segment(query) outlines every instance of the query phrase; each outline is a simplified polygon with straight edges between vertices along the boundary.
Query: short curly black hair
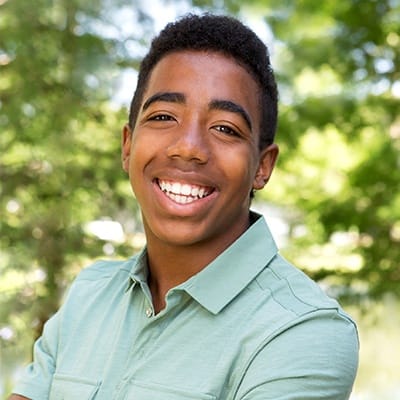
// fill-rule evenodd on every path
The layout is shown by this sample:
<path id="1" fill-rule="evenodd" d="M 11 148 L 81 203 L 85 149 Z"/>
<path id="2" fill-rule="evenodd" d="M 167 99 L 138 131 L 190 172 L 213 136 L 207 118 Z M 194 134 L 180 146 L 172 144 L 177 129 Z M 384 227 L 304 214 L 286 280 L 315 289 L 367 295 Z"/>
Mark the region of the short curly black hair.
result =
<path id="1" fill-rule="evenodd" d="M 278 108 L 277 103 L 278 95 L 276 82 L 270 61 L 268 49 L 254 32 L 238 20 L 232 17 L 222 15 L 204 14 L 200 15 L 188 14 L 175 22 L 167 24 L 165 28 L 153 39 L 149 52 L 142 61 L 140 66 L 137 86 L 131 103 L 129 117 L 129 125 L 133 131 L 150 75 L 156 64 L 165 56 L 173 52 L 189 50 L 200 51 L 214 51 L 232 58 L 248 71 L 259 85 L 261 94 L 260 99 L 261 113 L 259 146 L 260 150 L 273 143 L 277 125 Z"/>

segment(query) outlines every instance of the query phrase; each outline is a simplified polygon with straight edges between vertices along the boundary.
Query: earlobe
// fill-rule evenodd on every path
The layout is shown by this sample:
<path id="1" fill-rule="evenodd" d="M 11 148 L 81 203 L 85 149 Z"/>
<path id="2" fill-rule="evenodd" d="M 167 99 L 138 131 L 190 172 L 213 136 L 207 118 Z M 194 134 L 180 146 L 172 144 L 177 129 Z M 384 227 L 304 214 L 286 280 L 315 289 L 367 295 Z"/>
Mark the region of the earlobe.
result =
<path id="1" fill-rule="evenodd" d="M 125 124 L 122 131 L 121 149 L 121 153 L 122 167 L 125 172 L 129 172 L 129 163 L 131 144 L 132 131 L 129 125 Z"/>
<path id="2" fill-rule="evenodd" d="M 276 144 L 272 144 L 260 152 L 260 159 L 258 169 L 254 179 L 253 186 L 253 190 L 259 190 L 263 189 L 266 184 L 269 180 L 275 165 L 278 156 L 279 150 L 278 146 Z"/>

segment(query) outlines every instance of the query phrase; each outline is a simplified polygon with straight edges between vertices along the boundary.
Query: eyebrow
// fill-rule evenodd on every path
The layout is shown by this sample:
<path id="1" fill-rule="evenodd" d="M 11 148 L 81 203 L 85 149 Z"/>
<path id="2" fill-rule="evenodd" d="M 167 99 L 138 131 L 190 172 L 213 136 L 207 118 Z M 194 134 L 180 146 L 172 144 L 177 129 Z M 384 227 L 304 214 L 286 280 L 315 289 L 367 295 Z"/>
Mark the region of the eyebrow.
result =
<path id="1" fill-rule="evenodd" d="M 209 109 L 214 110 L 219 110 L 226 111 L 238 114 L 243 118 L 247 125 L 250 130 L 252 130 L 252 126 L 250 117 L 249 115 L 242 106 L 238 105 L 238 104 L 228 100 L 212 100 L 210 104 Z"/>
<path id="2" fill-rule="evenodd" d="M 186 102 L 185 96 L 181 93 L 177 92 L 161 92 L 153 95 L 144 102 L 142 109 L 142 111 L 145 111 L 152 104 L 159 101 L 165 102 L 180 103 L 182 104 Z"/>
<path id="3" fill-rule="evenodd" d="M 223 100 L 215 99 L 210 102 L 209 107 L 210 110 L 219 110 L 231 112 L 240 115 L 244 120 L 249 129 L 252 130 L 252 126 L 250 117 L 243 107 L 236 103 L 228 100 Z M 151 104 L 159 101 L 183 104 L 186 102 L 186 98 L 184 94 L 179 92 L 160 92 L 154 94 L 145 101 L 142 107 L 142 112 L 149 108 Z"/>

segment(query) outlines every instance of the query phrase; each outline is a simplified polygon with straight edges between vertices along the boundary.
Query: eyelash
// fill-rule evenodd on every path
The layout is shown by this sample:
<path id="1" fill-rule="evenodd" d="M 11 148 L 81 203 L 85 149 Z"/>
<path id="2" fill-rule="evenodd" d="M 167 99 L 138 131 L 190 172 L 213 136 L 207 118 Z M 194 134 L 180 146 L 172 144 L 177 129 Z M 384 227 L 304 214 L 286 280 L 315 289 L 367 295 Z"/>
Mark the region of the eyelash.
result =
<path id="1" fill-rule="evenodd" d="M 149 118 L 149 120 L 158 121 L 169 121 L 173 120 L 173 117 L 169 115 L 165 114 L 157 114 L 159 115 L 155 115 Z"/>
<path id="2" fill-rule="evenodd" d="M 215 126 L 215 129 L 220 132 L 231 136 L 240 136 L 240 134 L 235 130 L 228 126 L 224 125 L 217 125 L 219 126 Z"/>

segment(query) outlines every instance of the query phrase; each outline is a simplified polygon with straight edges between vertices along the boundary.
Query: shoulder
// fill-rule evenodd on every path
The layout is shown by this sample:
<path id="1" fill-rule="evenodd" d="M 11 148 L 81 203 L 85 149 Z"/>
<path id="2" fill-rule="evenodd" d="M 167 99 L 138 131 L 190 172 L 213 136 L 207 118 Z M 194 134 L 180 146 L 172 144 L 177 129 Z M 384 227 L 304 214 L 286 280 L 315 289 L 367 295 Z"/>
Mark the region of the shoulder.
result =
<path id="1" fill-rule="evenodd" d="M 289 400 L 303 398 L 321 398 L 343 400 L 348 398 L 357 371 L 359 345 L 356 325 L 335 300 L 326 295 L 316 282 L 278 255 L 257 277 L 253 283 L 253 299 L 257 305 L 252 314 L 256 319 L 252 329 L 255 333 L 256 343 L 249 352 L 244 365 L 239 369 L 242 373 L 236 399 L 269 399 L 280 398 L 284 392 Z"/>
<path id="2" fill-rule="evenodd" d="M 334 310 L 340 310 L 340 306 L 336 300 L 328 296 L 316 282 L 311 279 L 303 272 L 291 264 L 278 254 L 256 279 L 256 283 L 261 290 L 284 310 L 294 315 L 300 316 L 320 309 L 325 310 L 331 309 Z"/>
<path id="3" fill-rule="evenodd" d="M 259 342 L 259 346 L 263 346 L 280 336 L 287 340 L 296 342 L 300 332 L 305 333 L 308 341 L 318 340 L 322 334 L 328 339 L 329 334 L 337 340 L 345 331 L 352 342 L 357 336 L 356 324 L 349 315 L 345 312 L 337 301 L 326 294 L 318 284 L 297 268 L 278 255 L 271 262 L 257 277 L 252 284 L 251 297 L 246 303 L 253 303 L 254 311 L 251 316 L 262 330 L 257 336 L 262 343 Z"/>
<path id="4" fill-rule="evenodd" d="M 80 272 L 73 282 L 74 284 L 82 282 L 96 282 L 106 280 L 110 280 L 118 278 L 128 278 L 131 273 L 134 266 L 137 262 L 140 255 L 140 253 L 127 259 L 115 260 L 98 260 L 81 270 Z"/>
<path id="5" fill-rule="evenodd" d="M 348 400 L 357 371 L 359 345 L 357 333 L 355 326 L 350 320 L 335 312 L 314 312 L 306 319 L 284 330 L 272 340 L 263 343 L 248 361 L 243 370 L 238 391 L 237 399 L 273 399 L 280 398 L 284 393 L 287 400 L 319 398 L 334 400 Z"/>
<path id="6" fill-rule="evenodd" d="M 124 260 L 99 260 L 84 268 L 78 275 L 72 283 L 64 299 L 62 308 L 68 307 L 72 304 L 78 304 L 88 298 L 96 298 L 99 302 L 105 301 L 110 297 L 111 293 L 124 293 L 129 283 L 129 278 L 132 268 L 136 261 L 137 256 Z"/>
<path id="7" fill-rule="evenodd" d="M 85 281 L 95 281 L 104 279 L 108 279 L 112 278 L 116 274 L 122 274 L 128 276 L 131 270 L 131 267 L 136 260 L 136 256 L 126 260 L 99 260 L 88 266 L 83 269 L 76 278 L 74 282 Z"/>

